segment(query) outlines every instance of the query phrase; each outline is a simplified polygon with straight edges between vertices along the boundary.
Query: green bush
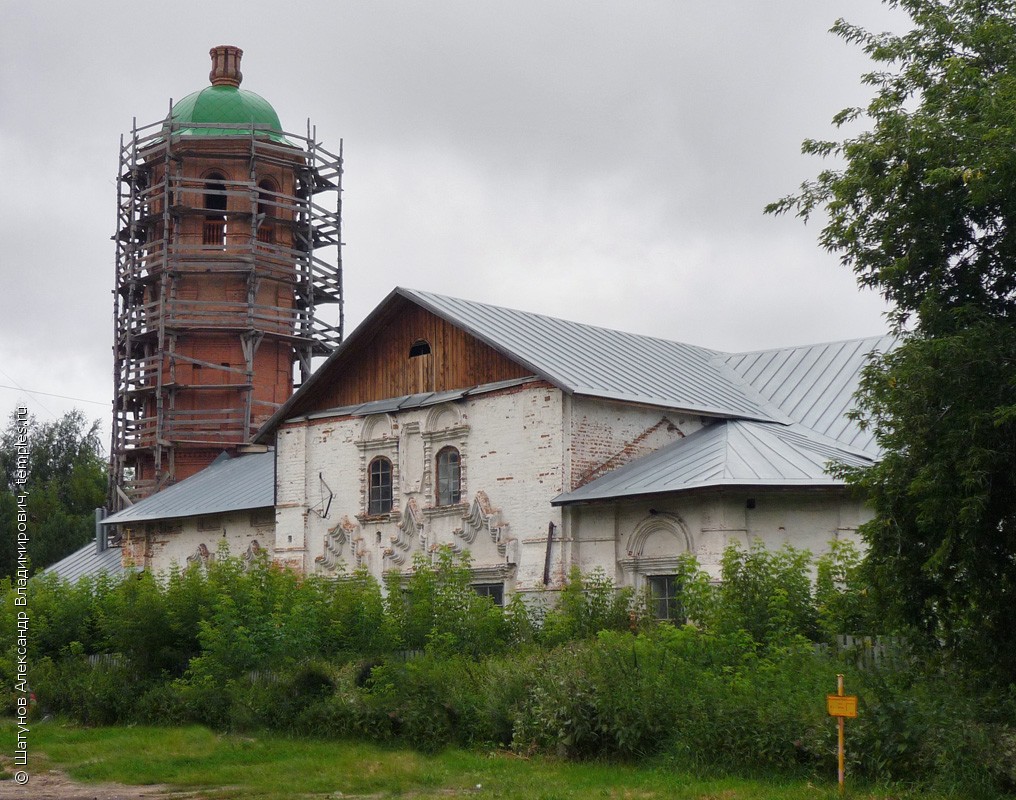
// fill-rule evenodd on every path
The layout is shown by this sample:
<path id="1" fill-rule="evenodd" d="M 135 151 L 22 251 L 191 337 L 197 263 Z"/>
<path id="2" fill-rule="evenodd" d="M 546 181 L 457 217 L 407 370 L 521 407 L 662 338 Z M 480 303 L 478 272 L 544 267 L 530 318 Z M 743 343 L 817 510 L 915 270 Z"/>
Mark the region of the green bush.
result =
<path id="1" fill-rule="evenodd" d="M 142 678 L 137 671 L 120 659 L 105 659 L 93 665 L 81 651 L 82 648 L 72 646 L 69 654 L 57 660 L 45 657 L 32 669 L 31 680 L 41 713 L 64 715 L 87 724 L 106 725 L 131 722 L 136 718 L 137 698 L 148 690 L 153 683 Z"/>
<path id="2" fill-rule="evenodd" d="M 1016 791 L 1016 688 L 1003 697 L 985 695 L 974 686 L 966 684 L 956 671 L 903 668 L 898 664 L 859 673 L 860 709 L 858 719 L 850 721 L 851 750 L 850 757 L 856 770 L 874 780 L 918 780 L 927 787 L 971 797 L 988 797 L 1001 790 Z"/>
<path id="3" fill-rule="evenodd" d="M 760 655 L 751 636 L 739 631 L 723 634 L 663 626 L 640 636 L 604 632 L 594 641 L 571 643 L 546 654 L 528 699 L 521 707 L 515 721 L 514 746 L 522 751 L 543 751 L 571 757 L 632 757 L 666 753 L 688 765 L 759 767 L 793 767 L 820 759 L 824 746 L 824 695 L 835 683 L 836 665 L 817 654 L 803 638 Z"/>
<path id="4" fill-rule="evenodd" d="M 864 573 L 861 553 L 851 541 L 835 540 L 829 543 L 829 551 L 818 558 L 816 562 L 815 604 L 820 629 L 827 640 L 842 634 L 857 635 L 874 635 L 885 632 L 877 622 L 877 617 Z"/>
<path id="5" fill-rule="evenodd" d="M 776 551 L 768 551 L 758 539 L 745 551 L 735 544 L 725 549 L 721 563 L 721 584 L 710 625 L 720 632 L 746 631 L 759 646 L 779 643 L 796 636 L 804 636 L 812 640 L 820 639 L 817 614 L 813 599 L 810 573 L 811 557 L 809 553 L 786 545 Z"/>
<path id="6" fill-rule="evenodd" d="M 448 655 L 462 653 L 477 656 L 503 651 L 512 641 L 512 630 L 504 613 L 489 597 L 480 596 L 472 587 L 468 553 L 457 559 L 449 547 L 441 547 L 435 552 L 433 560 L 422 552 L 416 555 L 408 578 L 392 572 L 387 583 L 385 609 L 394 633 L 393 639 L 402 648 L 409 651 L 426 650 L 432 653 Z"/>
<path id="7" fill-rule="evenodd" d="M 566 585 L 559 593 L 554 605 L 545 611 L 538 637 L 544 645 L 552 647 L 565 642 L 589 638 L 604 630 L 624 631 L 638 629 L 648 623 L 649 615 L 645 597 L 638 595 L 630 588 L 616 589 L 612 581 L 600 567 L 584 575 L 577 566 L 572 566 Z"/>
<path id="8" fill-rule="evenodd" d="M 362 570 L 343 580 L 298 576 L 261 559 L 251 564 L 222 555 L 207 567 L 191 567 L 158 577 L 142 574 L 70 584 L 46 575 L 30 583 L 30 681 L 42 712 L 66 715 L 86 723 L 202 723 L 221 730 L 273 729 L 302 734 L 404 742 L 422 749 L 486 744 L 577 758 L 663 758 L 688 766 L 728 771 L 804 769 L 832 775 L 835 765 L 835 724 L 825 713 L 824 696 L 835 689 L 837 673 L 846 673 L 849 692 L 861 695 L 860 716 L 849 722 L 851 773 L 878 782 L 904 781 L 985 798 L 1016 788 L 1016 694 L 985 697 L 946 660 L 925 661 L 901 652 L 861 668 L 850 655 L 814 645 L 845 628 L 852 633 L 875 630 L 856 550 L 841 544 L 820 560 L 813 594 L 808 554 L 788 548 L 769 554 L 757 543 L 748 549 L 729 548 L 723 559 L 724 584 L 716 588 L 690 555 L 679 560 L 676 586 L 688 625 L 658 624 L 649 618 L 647 598 L 615 587 L 604 573 L 573 574 L 554 605 L 540 614 L 517 597 L 503 610 L 471 589 L 468 561 L 440 549 L 382 587 Z M 8 584 L 0 588 L 0 671 L 11 684 L 15 669 L 13 595 Z"/>

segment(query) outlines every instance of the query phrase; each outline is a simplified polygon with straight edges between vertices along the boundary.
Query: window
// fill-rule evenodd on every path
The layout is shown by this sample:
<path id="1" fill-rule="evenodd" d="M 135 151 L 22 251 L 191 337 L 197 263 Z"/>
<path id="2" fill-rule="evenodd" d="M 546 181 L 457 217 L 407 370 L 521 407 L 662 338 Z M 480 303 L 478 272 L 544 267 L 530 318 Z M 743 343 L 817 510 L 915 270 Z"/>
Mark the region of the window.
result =
<path id="1" fill-rule="evenodd" d="M 461 480 L 460 457 L 459 452 L 453 447 L 445 447 L 438 452 L 436 460 L 437 487 L 436 496 L 436 505 L 440 506 L 458 504 L 461 498 Z"/>
<path id="2" fill-rule="evenodd" d="M 655 616 L 659 620 L 677 623 L 684 623 L 685 619 L 684 613 L 679 600 L 680 587 L 674 575 L 653 575 L 646 577 L 646 584 L 649 590 L 652 610 Z"/>
<path id="3" fill-rule="evenodd" d="M 412 344 L 409 353 L 409 358 L 414 358 L 430 354 L 431 352 L 431 348 L 428 342 L 421 338 Z"/>
<path id="4" fill-rule="evenodd" d="M 225 244 L 226 228 L 225 212 L 227 207 L 225 176 L 219 173 L 213 173 L 208 176 L 207 188 L 204 198 L 204 206 L 206 210 L 219 213 L 206 215 L 204 222 L 202 244 L 207 245 L 221 246 Z"/>
<path id="5" fill-rule="evenodd" d="M 202 517 L 199 517 L 197 527 L 199 531 L 218 531 L 222 527 L 220 518 L 217 516 L 206 516 Z"/>
<path id="6" fill-rule="evenodd" d="M 484 584 L 473 584 L 472 587 L 475 592 L 481 596 L 490 597 L 496 606 L 502 607 L 504 603 L 504 588 L 503 583 L 486 583 Z"/>
<path id="7" fill-rule="evenodd" d="M 274 244 L 275 240 L 274 225 L 270 219 L 275 217 L 275 208 L 274 203 L 276 198 L 277 188 L 272 180 L 264 179 L 258 185 L 258 196 L 257 211 L 258 215 L 257 226 L 257 238 L 260 243 Z"/>
<path id="8" fill-rule="evenodd" d="M 388 513 L 392 510 L 393 502 L 392 463 L 387 458 L 379 457 L 371 461 L 368 468 L 369 479 L 368 496 L 368 515 L 378 515 Z"/>

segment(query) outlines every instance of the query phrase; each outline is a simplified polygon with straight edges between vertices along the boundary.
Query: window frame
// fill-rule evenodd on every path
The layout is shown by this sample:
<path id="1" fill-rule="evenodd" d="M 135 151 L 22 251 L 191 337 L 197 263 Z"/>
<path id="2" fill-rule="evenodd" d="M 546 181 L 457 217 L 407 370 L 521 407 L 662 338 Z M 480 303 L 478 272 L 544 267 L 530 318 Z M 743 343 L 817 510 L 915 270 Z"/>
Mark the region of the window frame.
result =
<path id="1" fill-rule="evenodd" d="M 275 205 L 278 201 L 279 188 L 275 180 L 269 177 L 260 180 L 257 186 L 257 240 L 263 244 L 275 244 L 275 235 L 274 220 L 277 216 Z"/>
<path id="2" fill-rule="evenodd" d="M 382 455 L 377 455 L 369 463 L 367 469 L 367 516 L 379 516 L 391 513 L 394 507 L 394 486 L 393 465 L 391 459 Z M 383 483 L 386 472 L 387 484 Z M 375 465 L 378 469 L 375 474 Z M 382 466 L 388 467 L 385 471 Z"/>
<path id="3" fill-rule="evenodd" d="M 224 247 L 227 241 L 227 223 L 228 201 L 227 176 L 221 172 L 216 170 L 208 173 L 204 178 L 203 207 L 205 213 L 202 234 L 202 246 Z"/>
<path id="4" fill-rule="evenodd" d="M 500 608 L 504 608 L 504 602 L 505 586 L 503 581 L 499 582 L 492 582 L 472 583 L 471 587 L 480 597 L 490 597 L 493 603 Z"/>
<path id="5" fill-rule="evenodd" d="M 462 492 L 462 458 L 459 449 L 451 445 L 446 445 L 438 450 L 434 460 L 435 468 L 434 497 L 437 508 L 461 504 Z M 443 462 L 443 456 L 450 456 L 454 453 L 454 460 Z M 445 474 L 449 470 L 453 471 L 453 475 Z"/>
<path id="6" fill-rule="evenodd" d="M 411 359 L 419 358 L 425 356 L 430 355 L 432 352 L 431 346 L 428 340 L 424 339 L 417 339 L 411 344 L 408 356 Z"/>
<path id="7" fill-rule="evenodd" d="M 678 575 L 671 573 L 659 573 L 645 575 L 645 584 L 650 604 L 650 610 L 656 620 L 676 625 L 683 625 L 687 620 L 687 616 L 680 600 L 681 586 L 678 580 Z M 657 585 L 662 581 L 662 587 Z M 662 592 L 657 590 L 662 588 Z"/>

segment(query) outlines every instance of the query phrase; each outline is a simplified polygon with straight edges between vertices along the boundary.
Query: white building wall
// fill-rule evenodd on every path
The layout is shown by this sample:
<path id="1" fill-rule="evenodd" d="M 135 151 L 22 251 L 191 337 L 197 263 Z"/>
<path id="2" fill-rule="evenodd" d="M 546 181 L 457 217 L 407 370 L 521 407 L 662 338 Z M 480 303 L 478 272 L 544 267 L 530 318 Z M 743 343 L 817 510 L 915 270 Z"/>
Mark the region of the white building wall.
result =
<path id="1" fill-rule="evenodd" d="M 680 553 L 692 551 L 709 572 L 717 577 L 723 549 L 734 541 L 745 546 L 758 537 L 771 549 L 786 543 L 821 554 L 834 538 L 856 538 L 856 525 L 868 518 L 863 506 L 842 491 L 723 491 L 559 509 L 550 505 L 557 495 L 694 432 L 711 421 L 693 415 L 588 398 L 570 397 L 542 381 L 435 406 L 364 417 L 327 417 L 286 423 L 278 433 L 275 558 L 304 571 L 338 575 L 362 566 L 379 579 L 392 570 L 408 571 L 418 553 L 430 556 L 440 544 L 469 554 L 478 581 L 504 582 L 508 590 L 526 594 L 560 588 L 573 563 L 586 572 L 600 567 L 620 585 L 641 586 L 646 575 L 671 572 Z M 459 505 L 436 506 L 434 466 L 437 452 L 447 444 L 458 448 L 461 457 L 462 497 Z M 393 462 L 393 513 L 367 516 L 367 466 L 378 455 Z"/>
<path id="2" fill-rule="evenodd" d="M 175 566 L 183 568 L 192 561 L 206 562 L 217 554 L 223 545 L 230 556 L 240 556 L 264 549 L 270 550 L 275 539 L 275 520 L 272 508 L 265 508 L 145 523 L 128 534 L 124 545 L 126 559 L 138 567 L 157 573 L 165 573 Z"/>
<path id="3" fill-rule="evenodd" d="M 479 579 L 505 580 L 510 588 L 524 591 L 542 584 L 547 531 L 550 522 L 560 529 L 560 514 L 548 501 L 563 490 L 562 393 L 542 382 L 480 395 L 452 403 L 366 417 L 323 418 L 286 423 L 278 435 L 276 557 L 309 572 L 339 573 L 363 566 L 380 579 L 386 571 L 409 569 L 416 553 L 431 554 L 438 545 L 445 544 L 460 552 L 468 550 Z M 436 506 L 434 464 L 437 451 L 448 444 L 460 450 L 462 474 L 462 502 L 453 506 Z M 392 461 L 394 506 L 392 514 L 367 516 L 367 466 L 378 455 Z M 560 563 L 553 564 L 555 575 L 567 572 Z"/>
<path id="4" fill-rule="evenodd" d="M 719 578 L 722 553 L 731 543 L 746 547 L 757 539 L 772 551 L 786 544 L 818 555 L 828 551 L 830 541 L 848 539 L 860 545 L 856 527 L 870 517 L 870 511 L 844 490 L 786 491 L 745 490 L 717 492 L 575 507 L 566 511 L 574 538 L 576 561 L 584 571 L 601 565 L 618 585 L 641 587 L 645 575 L 667 574 L 679 554 L 690 551 L 714 578 Z"/>
<path id="5" fill-rule="evenodd" d="M 703 420 L 695 415 L 651 407 L 644 407 L 587 397 L 569 397 L 566 407 L 570 458 L 567 477 L 570 491 L 612 470 L 648 454 L 667 444 L 687 436 L 703 427 Z"/>

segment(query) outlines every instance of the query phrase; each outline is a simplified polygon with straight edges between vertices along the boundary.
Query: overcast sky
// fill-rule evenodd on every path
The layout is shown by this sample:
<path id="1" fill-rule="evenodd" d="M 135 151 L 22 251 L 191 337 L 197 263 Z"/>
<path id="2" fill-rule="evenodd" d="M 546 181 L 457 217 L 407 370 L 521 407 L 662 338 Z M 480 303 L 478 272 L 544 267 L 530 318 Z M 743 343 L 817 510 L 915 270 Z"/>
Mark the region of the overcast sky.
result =
<path id="1" fill-rule="evenodd" d="M 243 48 L 243 86 L 272 102 L 287 130 L 304 134 L 309 117 L 326 149 L 345 149 L 343 217 L 347 333 L 395 286 L 405 286 L 733 351 L 860 337 L 885 332 L 881 298 L 858 290 L 851 272 L 817 247 L 818 223 L 764 216 L 761 209 L 817 172 L 823 163 L 800 155 L 801 140 L 836 136 L 829 121 L 837 110 L 869 99 L 859 77 L 869 66 L 861 52 L 826 32 L 839 16 L 877 30 L 905 27 L 905 21 L 875 0 L 672 0 L 665 2 L 566 0 L 390 2 L 141 2 L 18 3 L 2 0 L 4 23 L 0 31 L 0 374 L 0 395 L 0 414 L 23 402 L 42 420 L 77 406 L 107 428 L 112 389 L 112 298 L 117 157 L 120 134 L 164 118 L 170 102 L 208 85 L 209 47 L 231 43 Z"/>

